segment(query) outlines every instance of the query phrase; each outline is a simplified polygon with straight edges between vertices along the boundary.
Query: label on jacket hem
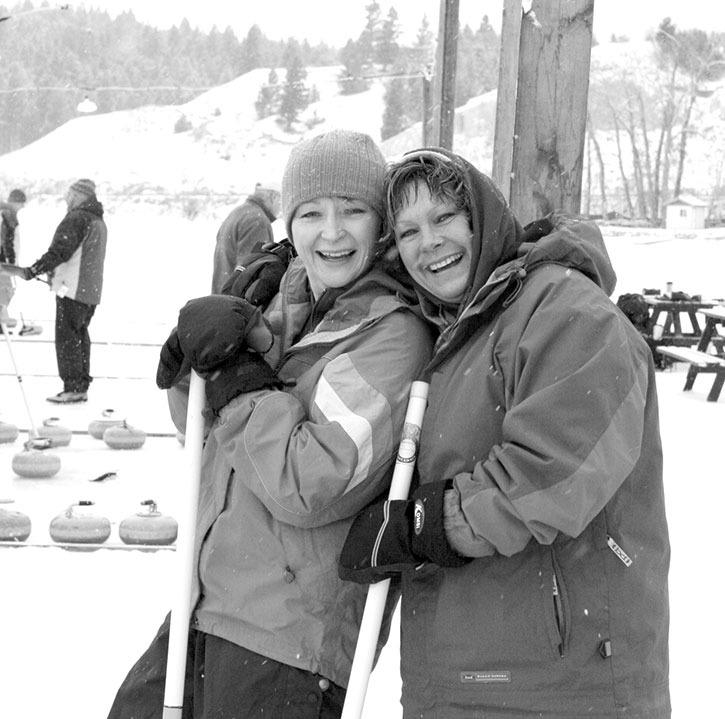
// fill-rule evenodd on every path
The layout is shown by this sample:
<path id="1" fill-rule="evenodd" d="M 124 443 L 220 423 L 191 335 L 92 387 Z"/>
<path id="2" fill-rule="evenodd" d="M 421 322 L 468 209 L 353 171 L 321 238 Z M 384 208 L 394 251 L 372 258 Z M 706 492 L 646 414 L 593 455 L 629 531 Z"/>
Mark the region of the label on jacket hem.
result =
<path id="1" fill-rule="evenodd" d="M 491 671 L 465 671 L 460 673 L 460 681 L 463 683 L 507 683 L 511 681 L 511 675 L 510 671 L 496 670 Z"/>

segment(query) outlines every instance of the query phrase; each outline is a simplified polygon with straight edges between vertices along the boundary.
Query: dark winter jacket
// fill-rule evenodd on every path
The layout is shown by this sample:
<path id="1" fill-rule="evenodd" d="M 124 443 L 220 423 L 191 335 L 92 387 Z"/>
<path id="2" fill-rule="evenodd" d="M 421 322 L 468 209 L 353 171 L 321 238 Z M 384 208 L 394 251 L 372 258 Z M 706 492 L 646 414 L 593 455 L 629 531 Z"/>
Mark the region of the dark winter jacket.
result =
<path id="1" fill-rule="evenodd" d="M 367 587 L 339 580 L 336 559 L 354 516 L 372 499 L 387 490 L 403 424 L 410 385 L 430 357 L 431 333 L 400 296 L 402 287 L 375 268 L 346 288 L 325 312 L 323 294 L 313 309 L 305 267 L 297 258 L 283 276 L 280 291 L 265 312 L 274 336 L 274 344 L 265 357 L 288 385 L 286 390 L 261 390 L 232 399 L 212 425 L 204 449 L 197 536 L 201 598 L 194 614 L 195 627 L 285 664 L 318 673 L 342 686 L 347 684 Z M 172 387 L 170 400 L 175 420 L 181 429 L 186 407 L 177 405 L 184 393 Z"/>
<path id="2" fill-rule="evenodd" d="M 16 264 L 17 252 L 17 248 L 15 242 L 17 228 L 19 224 L 16 211 L 13 207 L 1 208 L 0 215 L 0 263 Z"/>
<path id="3" fill-rule="evenodd" d="M 212 293 L 220 293 L 225 284 L 242 258 L 249 255 L 259 246 L 273 241 L 274 237 L 271 225 L 275 218 L 260 198 L 252 195 L 241 205 L 233 210 L 222 223 L 217 234 L 214 258 Z"/>
<path id="4" fill-rule="evenodd" d="M 532 244 L 522 242 L 522 231 L 493 184 L 470 167 L 468 181 L 474 196 L 472 228 L 481 245 L 472 285 L 455 322 L 441 333 L 430 369 L 430 391 L 417 466 L 421 483 L 451 478 L 454 487 L 445 494 L 445 525 L 448 541 L 461 554 L 476 558 L 462 568 L 442 569 L 429 565 L 404 575 L 402 613 L 403 701 L 406 719 L 534 718 L 669 717 L 668 670 L 668 538 L 662 482 L 662 459 L 653 358 L 639 334 L 608 298 L 615 280 L 598 227 L 590 223 L 566 222 Z M 426 314 L 435 321 L 441 313 L 427 297 L 421 297 Z"/>
<path id="5" fill-rule="evenodd" d="M 98 305 L 101 299 L 103 280 L 103 272 L 106 248 L 107 230 L 103 217 L 103 205 L 95 199 L 89 199 L 70 209 L 56 229 L 51 243 L 44 255 L 31 266 L 31 272 L 35 275 L 48 273 L 51 284 L 51 289 L 59 295 L 90 305 Z"/>

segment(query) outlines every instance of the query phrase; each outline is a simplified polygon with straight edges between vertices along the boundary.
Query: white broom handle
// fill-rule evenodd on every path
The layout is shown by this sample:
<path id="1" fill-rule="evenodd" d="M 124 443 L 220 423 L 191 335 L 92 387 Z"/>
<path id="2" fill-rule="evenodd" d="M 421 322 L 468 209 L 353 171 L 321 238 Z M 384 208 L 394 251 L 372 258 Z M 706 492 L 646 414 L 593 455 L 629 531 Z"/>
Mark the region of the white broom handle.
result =
<path id="1" fill-rule="evenodd" d="M 186 495 L 182 504 L 183 516 L 180 517 L 176 556 L 177 564 L 175 574 L 176 585 L 172 601 L 163 712 L 162 719 L 182 719 L 187 649 L 191 611 L 191 592 L 193 576 L 195 569 L 194 552 L 204 430 L 203 411 L 205 404 L 204 380 L 192 369 L 188 400 L 184 452 L 185 477 L 182 488 Z"/>
<path id="2" fill-rule="evenodd" d="M 341 719 L 357 719 L 361 717 L 369 680 L 371 673 L 390 582 L 391 581 L 387 579 L 369 586 L 344 705 Z M 405 421 L 388 497 L 389 500 L 405 500 L 408 496 L 416 458 L 422 422 L 426 407 L 429 384 L 416 380 L 411 387 Z"/>
<path id="3" fill-rule="evenodd" d="M 1 328 L 6 340 L 11 360 L 20 388 L 21 393 L 26 410 L 30 427 L 29 436 L 30 439 L 37 438 L 38 434 L 36 426 L 33 420 L 32 415 L 23 384 L 23 380 L 18 370 L 11 341 L 9 335 L 8 327 L 4 323 L 0 322 L 0 328 Z"/>

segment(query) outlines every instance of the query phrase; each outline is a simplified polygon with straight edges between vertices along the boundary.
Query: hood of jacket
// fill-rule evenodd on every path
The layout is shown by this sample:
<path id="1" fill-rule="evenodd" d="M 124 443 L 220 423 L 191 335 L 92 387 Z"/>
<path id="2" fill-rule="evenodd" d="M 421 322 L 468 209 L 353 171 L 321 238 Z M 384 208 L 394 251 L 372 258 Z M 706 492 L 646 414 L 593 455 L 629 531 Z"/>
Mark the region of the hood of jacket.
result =
<path id="1" fill-rule="evenodd" d="M 463 158 L 447 151 L 435 148 L 461 166 L 471 203 L 471 222 L 473 249 L 468 291 L 452 315 L 449 308 L 421 288 L 416 289 L 423 314 L 442 329 L 436 348 L 435 365 L 458 346 L 458 339 L 466 336 L 466 327 L 472 319 L 484 313 L 494 312 L 514 301 L 528 273 L 545 263 L 555 263 L 581 272 L 611 296 L 617 281 L 601 233 L 595 223 L 578 221 L 555 215 L 538 220 L 522 228 L 501 193 L 491 180 Z"/>
<path id="2" fill-rule="evenodd" d="M 78 211 L 83 211 L 88 212 L 102 219 L 104 212 L 103 204 L 94 198 L 90 198 L 69 209 L 69 212 Z"/>

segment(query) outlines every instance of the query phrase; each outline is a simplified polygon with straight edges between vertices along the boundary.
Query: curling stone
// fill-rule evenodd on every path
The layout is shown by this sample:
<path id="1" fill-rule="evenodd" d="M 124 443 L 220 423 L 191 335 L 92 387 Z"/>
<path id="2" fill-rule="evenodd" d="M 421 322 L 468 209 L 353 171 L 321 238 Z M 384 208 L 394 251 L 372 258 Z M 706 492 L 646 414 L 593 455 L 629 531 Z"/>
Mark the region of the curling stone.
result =
<path id="1" fill-rule="evenodd" d="M 52 447 L 67 446 L 70 442 L 72 437 L 72 433 L 70 429 L 61 425 L 58 417 L 52 417 L 44 420 L 42 425 L 38 430 L 38 437 L 50 439 Z"/>
<path id="2" fill-rule="evenodd" d="M 113 409 L 106 409 L 101 412 L 101 417 L 90 422 L 88 427 L 88 431 L 91 436 L 97 439 L 103 439 L 103 435 L 106 429 L 110 427 L 122 425 L 125 420 Z"/>
<path id="3" fill-rule="evenodd" d="M 141 502 L 143 510 L 121 521 L 119 528 L 119 537 L 125 543 L 131 545 L 145 544 L 152 545 L 170 545 L 176 540 L 178 532 L 178 524 L 176 520 L 159 512 L 155 501 L 150 499 Z"/>
<path id="4" fill-rule="evenodd" d="M 92 514 L 87 508 L 93 505 L 92 501 L 82 500 L 77 503 L 70 505 L 65 511 L 54 518 L 49 525 L 49 532 L 52 540 L 59 543 L 98 544 L 105 542 L 111 534 L 111 524 L 107 518 Z"/>
<path id="5" fill-rule="evenodd" d="M 5 443 L 11 443 L 15 441 L 19 435 L 19 431 L 18 427 L 10 423 L 0 422 L 0 444 Z"/>
<path id="6" fill-rule="evenodd" d="M 32 439 L 23 451 L 15 455 L 12 460 L 12 468 L 18 476 L 28 478 L 48 478 L 54 476 L 60 469 L 61 465 L 60 458 L 56 455 L 41 449 L 37 449 L 27 446 L 32 444 Z"/>
<path id="7" fill-rule="evenodd" d="M 103 441 L 112 449 L 137 449 L 142 447 L 146 440 L 146 434 L 144 431 L 129 425 L 125 421 L 120 425 L 110 427 L 103 432 Z"/>
<path id="8" fill-rule="evenodd" d="M 31 521 L 28 516 L 20 512 L 10 510 L 0 507 L 0 541 L 14 541 L 21 542 L 26 540 L 31 532 Z"/>

